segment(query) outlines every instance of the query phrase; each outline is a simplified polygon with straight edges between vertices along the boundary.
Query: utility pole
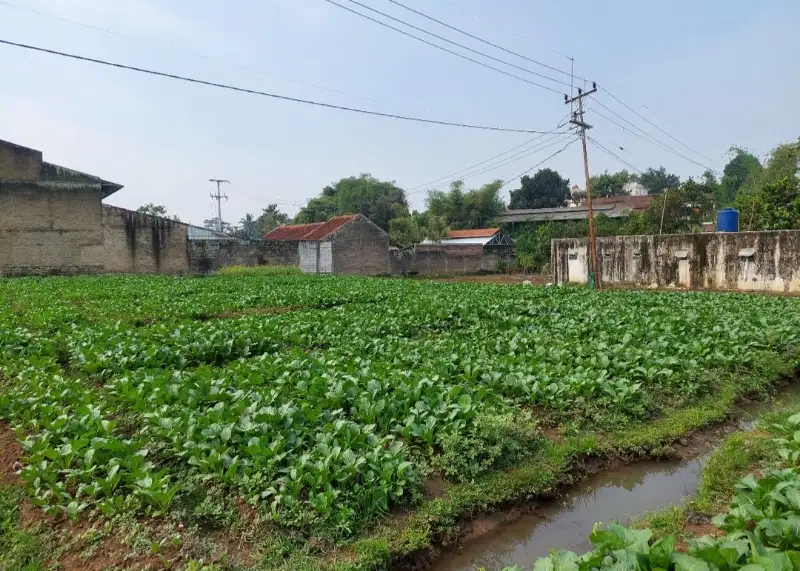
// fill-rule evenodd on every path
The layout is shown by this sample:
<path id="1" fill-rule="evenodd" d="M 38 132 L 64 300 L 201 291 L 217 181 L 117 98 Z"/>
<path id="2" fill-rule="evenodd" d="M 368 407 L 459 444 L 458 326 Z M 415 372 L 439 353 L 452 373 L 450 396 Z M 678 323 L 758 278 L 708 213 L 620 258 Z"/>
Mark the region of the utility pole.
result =
<path id="1" fill-rule="evenodd" d="M 598 271 L 596 240 L 592 202 L 591 190 L 586 139 L 586 130 L 593 127 L 584 121 L 583 99 L 597 91 L 596 83 L 593 83 L 591 91 L 583 92 L 579 87 L 577 96 L 570 98 L 565 95 L 565 104 L 571 104 L 577 101 L 578 107 L 578 111 L 573 113 L 573 117 L 570 122 L 578 127 L 581 139 L 583 155 L 589 227 L 589 247 L 590 267 L 589 278 L 590 286 L 595 287 L 598 291 L 602 288 Z"/>
<path id="2" fill-rule="evenodd" d="M 217 191 L 216 189 L 216 194 L 212 193 L 209 196 L 217 201 L 217 231 L 221 233 L 222 231 L 222 214 L 221 201 L 223 197 L 227 202 L 228 198 L 227 195 L 223 195 L 220 191 L 220 187 L 221 183 L 226 183 L 230 184 L 230 181 L 222 179 L 209 179 L 210 182 L 216 183 Z"/>

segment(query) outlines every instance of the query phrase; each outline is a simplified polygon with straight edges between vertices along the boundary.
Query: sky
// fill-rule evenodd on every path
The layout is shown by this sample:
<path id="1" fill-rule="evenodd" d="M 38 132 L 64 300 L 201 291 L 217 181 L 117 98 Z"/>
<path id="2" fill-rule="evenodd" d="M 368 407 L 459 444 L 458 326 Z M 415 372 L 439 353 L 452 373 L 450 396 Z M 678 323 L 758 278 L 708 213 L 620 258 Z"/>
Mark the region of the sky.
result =
<path id="1" fill-rule="evenodd" d="M 424 208 L 425 184 L 466 168 L 533 139 L 533 134 L 481 131 L 354 114 L 155 77 L 0 45 L 0 138 L 43 151 L 45 160 L 125 185 L 106 202 L 131 209 L 153 201 L 185 221 L 200 223 L 214 214 L 209 178 L 228 179 L 222 218 L 235 224 L 247 211 L 257 214 L 272 201 L 292 215 L 326 185 L 348 176 L 369 173 L 407 189 L 412 207 Z M 800 1 L 682 0 L 655 2 L 620 0 L 558 2 L 539 0 L 402 0 L 406 5 L 536 61 L 569 73 L 572 56 L 576 75 L 598 83 L 602 89 L 586 101 L 592 138 L 637 169 L 662 166 L 685 177 L 701 175 L 705 166 L 721 170 L 729 147 L 739 144 L 760 155 L 800 136 L 800 114 L 797 110 Z M 0 39 L 271 93 L 382 112 L 439 120 L 541 131 L 553 131 L 569 112 L 562 95 L 571 88 L 448 45 L 449 48 L 555 90 L 550 91 L 446 53 L 357 16 L 323 0 L 0 0 Z M 573 143 L 545 162 L 571 140 L 547 135 L 538 140 L 551 146 L 486 171 L 464 180 L 469 189 L 499 178 L 509 182 L 503 193 L 513 190 L 517 175 L 539 163 L 584 186 L 580 144 Z M 359 0 L 364 4 L 521 67 L 569 83 L 570 76 L 499 51 L 417 16 L 386 0 Z M 588 162 L 592 173 L 630 168 L 590 141 Z M 681 157 L 632 134 L 633 128 L 601 104 L 688 158 Z M 369 12 L 347 0 L 336 0 L 362 12 Z M 596 114 L 595 110 L 627 128 L 621 128 Z"/>

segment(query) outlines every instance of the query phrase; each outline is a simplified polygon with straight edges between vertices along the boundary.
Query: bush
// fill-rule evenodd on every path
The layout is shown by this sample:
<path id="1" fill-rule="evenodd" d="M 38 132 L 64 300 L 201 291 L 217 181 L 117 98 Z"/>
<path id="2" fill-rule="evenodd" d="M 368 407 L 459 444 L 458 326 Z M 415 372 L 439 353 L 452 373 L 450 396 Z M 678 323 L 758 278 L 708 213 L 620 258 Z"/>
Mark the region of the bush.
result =
<path id="1" fill-rule="evenodd" d="M 219 276 L 280 276 L 301 275 L 300 267 L 289 265 L 274 265 L 252 266 L 245 266 L 237 265 L 221 269 L 215 273 Z"/>

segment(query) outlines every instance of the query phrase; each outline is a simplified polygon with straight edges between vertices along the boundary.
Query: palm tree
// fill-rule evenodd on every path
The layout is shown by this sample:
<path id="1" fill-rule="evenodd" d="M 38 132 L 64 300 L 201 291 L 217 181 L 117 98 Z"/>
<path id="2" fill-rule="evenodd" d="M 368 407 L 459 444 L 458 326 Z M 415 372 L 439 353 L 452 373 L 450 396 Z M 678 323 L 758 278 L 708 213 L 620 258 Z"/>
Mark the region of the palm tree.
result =
<path id="1" fill-rule="evenodd" d="M 258 239 L 260 238 L 258 225 L 255 216 L 251 213 L 246 213 L 244 217 L 239 221 L 241 237 L 248 239 Z"/>

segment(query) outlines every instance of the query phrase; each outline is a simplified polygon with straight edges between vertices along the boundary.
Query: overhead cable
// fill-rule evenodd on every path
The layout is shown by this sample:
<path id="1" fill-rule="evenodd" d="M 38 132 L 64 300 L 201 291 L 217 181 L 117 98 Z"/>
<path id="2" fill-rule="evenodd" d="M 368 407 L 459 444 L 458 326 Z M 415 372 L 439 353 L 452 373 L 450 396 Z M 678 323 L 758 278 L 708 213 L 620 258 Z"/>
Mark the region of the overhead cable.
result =
<path id="1" fill-rule="evenodd" d="M 561 95 L 563 92 L 553 88 L 527 79 L 459 53 L 393 26 L 375 18 L 332 0 L 323 0 L 333 5 L 392 30 L 417 40 L 437 49 L 444 51 L 465 60 L 521 81 Z M 435 34 L 422 30 L 422 31 L 430 35 L 473 52 L 478 53 L 485 57 L 492 59 L 497 59 L 457 43 L 453 42 Z M 404 24 L 417 30 L 421 30 L 415 26 L 403 22 Z M 506 62 L 502 62 L 506 65 L 513 67 L 519 67 Z M 541 75 L 521 67 L 534 75 Z M 354 0 L 348 0 L 359 5 L 365 6 Z M 390 19 L 397 20 L 397 19 L 387 15 Z M 364 6 L 368 9 L 375 11 L 374 9 Z M 553 81 L 557 81 L 550 78 L 546 78 Z"/>
<path id="2" fill-rule="evenodd" d="M 218 58 L 184 49 L 165 43 L 157 42 L 125 34 L 112 30 L 84 23 L 27 7 L 0 0 L 1 5 L 74 25 L 131 41 L 140 42 L 150 46 L 162 48 L 222 65 L 227 65 L 241 70 L 259 74 L 263 76 L 276 78 L 304 86 L 326 91 L 332 93 L 399 108 L 400 105 L 378 99 L 362 96 L 345 91 L 303 81 L 234 62 L 229 60 Z"/>
<path id="3" fill-rule="evenodd" d="M 420 16 L 464 35 L 478 41 L 497 49 L 525 60 L 535 64 L 567 76 L 572 76 L 571 72 L 560 69 L 506 48 L 465 31 L 457 27 L 435 18 L 395 0 L 387 0 L 396 5 Z M 583 80 L 583 78 L 573 76 L 577 79 Z M 561 82 L 566 85 L 570 85 L 569 83 Z M 555 79 L 548 78 L 556 81 Z"/>
<path id="4" fill-rule="evenodd" d="M 701 157 L 707 161 L 714 163 L 715 161 L 695 150 L 672 135 L 657 125 L 609 91 L 601 86 L 599 86 L 600 89 L 609 95 L 609 96 L 642 119 L 665 135 L 669 137 L 674 141 L 678 143 L 690 151 Z"/>
<path id="5" fill-rule="evenodd" d="M 451 122 L 379 112 L 292 97 L 203 80 L 122 64 L 107 61 L 9 41 L 0 39 L 0 43 L 25 49 L 97 64 L 197 84 L 281 100 L 368 115 L 424 123 L 482 130 L 536 134 L 553 132 L 547 131 L 489 126 Z"/>
<path id="6" fill-rule="evenodd" d="M 612 157 L 642 175 L 643 171 L 634 166 L 611 151 L 601 143 L 595 139 L 587 136 L 588 139 L 602 150 Z"/>
<path id="7" fill-rule="evenodd" d="M 551 155 L 540 162 L 531 167 L 525 171 L 514 177 L 504 184 L 499 190 L 501 190 L 517 179 L 521 179 L 522 177 L 526 175 L 530 172 L 561 153 L 567 148 L 571 145 L 578 141 L 577 137 L 566 144 L 566 145 Z"/>

